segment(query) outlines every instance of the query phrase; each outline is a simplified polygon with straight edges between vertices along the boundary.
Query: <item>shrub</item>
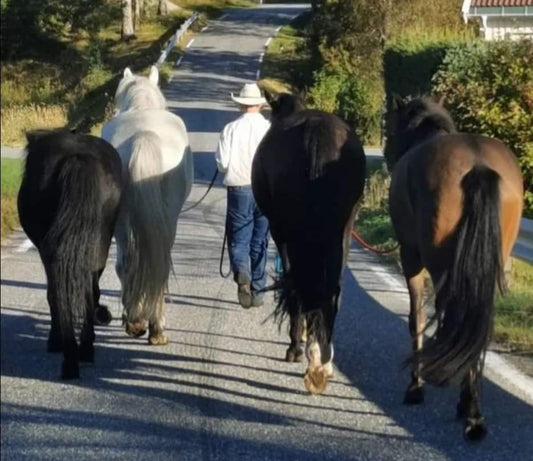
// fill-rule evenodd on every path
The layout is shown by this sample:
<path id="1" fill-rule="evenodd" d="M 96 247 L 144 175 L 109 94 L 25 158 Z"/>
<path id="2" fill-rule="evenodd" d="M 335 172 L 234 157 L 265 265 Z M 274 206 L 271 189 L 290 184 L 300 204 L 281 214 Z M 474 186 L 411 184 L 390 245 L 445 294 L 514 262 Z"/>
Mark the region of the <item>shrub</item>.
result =
<path id="1" fill-rule="evenodd" d="M 460 131 L 478 133 L 500 139 L 514 151 L 521 167 L 525 182 L 525 215 L 533 218 L 533 65 L 533 41 L 512 42 L 502 41 L 500 42 L 482 42 L 456 46 L 449 50 L 440 69 L 433 78 L 433 91 L 445 97 L 445 103 Z"/>
<path id="2" fill-rule="evenodd" d="M 315 73 L 315 83 L 308 93 L 309 102 L 312 107 L 331 113 L 336 113 L 355 129 L 356 133 L 364 143 L 375 144 L 379 143 L 381 108 L 382 103 L 381 96 L 381 81 L 362 78 L 337 71 L 323 69 Z"/>

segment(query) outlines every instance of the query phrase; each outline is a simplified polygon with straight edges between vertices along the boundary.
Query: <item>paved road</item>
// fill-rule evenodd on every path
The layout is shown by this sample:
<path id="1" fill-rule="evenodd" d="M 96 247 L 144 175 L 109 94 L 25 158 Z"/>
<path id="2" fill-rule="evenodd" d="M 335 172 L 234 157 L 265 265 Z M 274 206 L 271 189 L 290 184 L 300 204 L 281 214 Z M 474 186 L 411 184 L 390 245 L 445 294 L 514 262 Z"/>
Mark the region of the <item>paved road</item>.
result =
<path id="1" fill-rule="evenodd" d="M 303 365 L 282 362 L 288 341 L 284 330 L 280 333 L 269 318 L 273 306 L 271 298 L 263 309 L 246 311 L 237 306 L 234 283 L 217 275 L 225 209 L 225 190 L 217 186 L 200 206 L 182 216 L 173 255 L 176 278 L 171 280 L 167 306 L 167 320 L 170 343 L 167 347 L 149 347 L 144 339 L 126 338 L 119 321 L 118 281 L 113 271 L 115 248 L 111 249 L 109 264 L 102 278 L 104 298 L 116 317 L 111 326 L 97 329 L 96 364 L 82 368 L 82 379 L 72 384 L 58 381 L 61 357 L 44 352 L 49 323 L 45 289 L 45 276 L 35 250 L 24 247 L 24 234 L 17 233 L 2 254 L 1 275 L 1 460 L 46 459 L 75 459 L 282 460 L 502 460 L 527 460 L 533 452 L 533 397 L 489 368 L 483 387 L 484 412 L 490 427 L 490 437 L 477 447 L 464 443 L 460 425 L 454 421 L 457 388 L 428 389 L 426 405 L 408 409 L 400 403 L 409 375 L 399 366 L 410 350 L 406 322 L 407 296 L 396 271 L 355 246 L 350 253 L 349 269 L 345 272 L 343 301 L 335 332 L 336 374 L 325 394 L 314 398 L 303 391 Z M 255 75 L 254 63 L 268 35 L 298 10 L 287 8 L 266 8 L 232 12 L 195 39 L 168 93 L 191 129 L 199 175 L 190 203 L 201 196 L 206 186 L 200 183 L 212 175 L 214 135 L 225 122 L 236 115 L 227 101 L 226 93 L 238 90 L 244 78 Z"/>

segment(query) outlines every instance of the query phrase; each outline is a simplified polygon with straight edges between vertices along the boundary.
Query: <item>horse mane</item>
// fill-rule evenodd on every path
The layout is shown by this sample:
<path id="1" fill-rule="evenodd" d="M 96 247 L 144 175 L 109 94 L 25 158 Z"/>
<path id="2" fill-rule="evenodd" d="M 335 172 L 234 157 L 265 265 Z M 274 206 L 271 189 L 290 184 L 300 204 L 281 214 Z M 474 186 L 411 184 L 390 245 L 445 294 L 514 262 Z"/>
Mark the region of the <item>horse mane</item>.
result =
<path id="1" fill-rule="evenodd" d="M 151 82 L 148 77 L 136 76 L 122 78 L 118 86 L 115 98 L 117 108 L 119 112 L 134 110 L 159 109 L 166 110 L 166 101 L 159 87 Z"/>

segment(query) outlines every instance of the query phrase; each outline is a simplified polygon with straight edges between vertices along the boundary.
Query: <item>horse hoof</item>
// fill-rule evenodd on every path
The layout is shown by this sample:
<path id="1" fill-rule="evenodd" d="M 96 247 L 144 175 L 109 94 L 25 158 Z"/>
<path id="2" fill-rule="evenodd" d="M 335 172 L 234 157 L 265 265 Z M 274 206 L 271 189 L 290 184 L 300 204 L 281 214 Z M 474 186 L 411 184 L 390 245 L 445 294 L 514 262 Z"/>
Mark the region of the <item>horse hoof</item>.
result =
<path id="1" fill-rule="evenodd" d="M 146 333 L 147 329 L 146 324 L 143 322 L 139 321 L 134 323 L 126 322 L 126 326 L 125 330 L 128 335 L 135 338 L 143 336 Z"/>
<path id="2" fill-rule="evenodd" d="M 310 393 L 315 395 L 320 394 L 324 392 L 327 386 L 328 380 L 328 371 L 322 366 L 318 367 L 313 370 L 307 369 L 306 373 L 304 377 L 304 384 L 306 388 Z"/>
<path id="3" fill-rule="evenodd" d="M 151 336 L 148 339 L 149 344 L 154 345 L 164 345 L 168 344 L 168 337 L 163 333 L 157 335 Z"/>
<path id="4" fill-rule="evenodd" d="M 102 305 L 98 305 L 95 310 L 94 315 L 94 323 L 97 325 L 106 326 L 104 325 L 109 325 L 112 319 L 112 316 L 107 307 Z"/>
<path id="5" fill-rule="evenodd" d="M 422 387 L 416 387 L 414 388 L 409 388 L 406 392 L 404 398 L 403 403 L 407 405 L 417 405 L 423 403 L 424 399 L 424 391 Z"/>
<path id="6" fill-rule="evenodd" d="M 303 350 L 299 349 L 293 349 L 289 347 L 286 353 L 286 358 L 284 359 L 288 362 L 293 363 L 299 363 L 303 361 L 304 354 Z"/>
<path id="7" fill-rule="evenodd" d="M 80 377 L 79 370 L 79 366 L 77 362 L 76 364 L 72 364 L 68 365 L 63 364 L 62 370 L 61 379 L 64 380 L 78 379 Z"/>
<path id="8" fill-rule="evenodd" d="M 467 441 L 477 442 L 483 440 L 487 434 L 487 430 L 485 426 L 482 418 L 478 418 L 474 419 L 468 419 L 465 426 L 464 432 L 464 436 Z"/>
<path id="9" fill-rule="evenodd" d="M 82 362 L 90 363 L 94 363 L 94 348 L 91 344 L 91 346 L 84 347 L 80 347 L 79 356 L 79 360 Z"/>

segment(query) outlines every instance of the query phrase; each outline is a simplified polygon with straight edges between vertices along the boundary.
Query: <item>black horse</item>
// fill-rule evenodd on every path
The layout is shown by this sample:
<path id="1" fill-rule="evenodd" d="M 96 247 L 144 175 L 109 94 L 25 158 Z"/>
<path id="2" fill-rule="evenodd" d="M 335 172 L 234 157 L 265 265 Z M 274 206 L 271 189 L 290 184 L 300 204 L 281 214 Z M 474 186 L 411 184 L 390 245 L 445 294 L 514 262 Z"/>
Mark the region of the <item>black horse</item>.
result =
<path id="1" fill-rule="evenodd" d="M 259 207 L 269 220 L 271 232 L 283 262 L 284 275 L 279 283 L 280 297 L 276 312 L 280 319 L 289 314 L 291 343 L 285 360 L 297 362 L 303 360 L 303 342 L 306 334 L 308 366 L 304 381 L 306 388 L 312 393 L 322 393 L 332 372 L 332 360 L 333 356 L 332 337 L 335 318 L 339 307 L 342 274 L 350 244 L 350 234 L 357 204 L 363 194 L 365 175 L 365 155 L 361 144 L 353 130 L 336 115 L 314 110 L 306 110 L 304 104 L 295 96 L 284 94 L 276 98 L 269 97 L 272 113 L 272 125 L 259 147 L 254 158 L 252 170 L 252 185 L 255 198 Z"/>
<path id="2" fill-rule="evenodd" d="M 27 134 L 28 144 L 24 175 L 18 197 L 18 209 L 21 225 L 38 250 L 47 275 L 47 295 L 51 313 L 51 329 L 48 341 L 48 352 L 64 352 L 62 379 L 79 378 L 79 361 L 94 362 L 94 322 L 109 323 L 111 319 L 109 311 L 103 306 L 99 306 L 99 279 L 104 269 L 119 207 L 122 189 L 121 161 L 119 155 L 111 145 L 101 139 L 92 136 L 72 133 L 66 130 L 38 131 Z M 80 344 L 78 348 L 74 327 L 78 324 L 82 325 Z"/>
<path id="3" fill-rule="evenodd" d="M 484 354 L 492 332 L 495 288 L 502 283 L 504 265 L 510 254 L 518 234 L 522 210 L 523 180 L 514 153 L 500 141 L 478 135 L 457 132 L 449 113 L 439 104 L 429 98 L 416 98 L 404 101 L 396 98 L 388 121 L 386 153 L 395 161 L 390 189 L 390 211 L 393 225 L 400 244 L 402 266 L 410 294 L 409 327 L 413 345 L 412 378 L 405 395 L 405 403 L 416 404 L 423 402 L 423 381 L 442 386 L 454 378 L 462 379 L 461 393 L 456 415 L 465 420 L 465 436 L 472 441 L 480 439 L 487 433 L 479 405 L 479 383 L 482 376 Z M 428 271 L 435 287 L 436 331 L 424 345 L 425 315 L 423 306 L 424 268 Z"/>

